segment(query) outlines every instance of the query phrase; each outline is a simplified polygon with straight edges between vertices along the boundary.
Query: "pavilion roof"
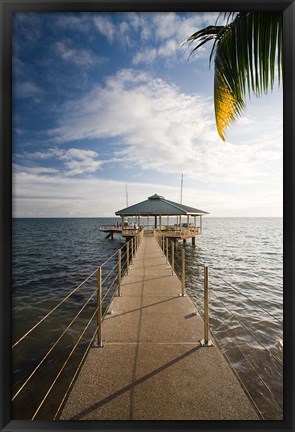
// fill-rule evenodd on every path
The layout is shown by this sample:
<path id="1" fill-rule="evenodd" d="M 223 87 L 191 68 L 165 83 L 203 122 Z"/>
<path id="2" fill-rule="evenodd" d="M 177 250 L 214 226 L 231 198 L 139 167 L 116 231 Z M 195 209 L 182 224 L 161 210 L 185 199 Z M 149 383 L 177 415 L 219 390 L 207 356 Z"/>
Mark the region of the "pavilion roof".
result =
<path id="1" fill-rule="evenodd" d="M 167 200 L 162 196 L 156 195 L 151 196 L 146 200 L 123 209 L 115 212 L 116 215 L 125 216 L 142 216 L 175 215 L 199 215 L 208 214 L 208 212 L 178 203 Z"/>

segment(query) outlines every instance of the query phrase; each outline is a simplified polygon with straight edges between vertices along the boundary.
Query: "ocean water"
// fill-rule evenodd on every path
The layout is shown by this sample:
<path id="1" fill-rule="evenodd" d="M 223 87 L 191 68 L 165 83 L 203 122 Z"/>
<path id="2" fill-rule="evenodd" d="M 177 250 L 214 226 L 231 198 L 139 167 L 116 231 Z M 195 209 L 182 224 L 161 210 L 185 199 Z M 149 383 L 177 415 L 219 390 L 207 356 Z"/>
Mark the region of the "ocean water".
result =
<path id="1" fill-rule="evenodd" d="M 282 419 L 283 407 L 283 224 L 282 218 L 218 218 L 206 217 L 203 226 L 203 235 L 198 237 L 194 247 L 189 241 L 184 245 L 187 263 L 186 280 L 187 291 L 197 305 L 199 312 L 203 314 L 203 264 L 209 265 L 210 309 L 210 329 L 248 394 L 264 419 Z M 12 327 L 13 341 L 16 341 L 41 319 L 99 266 L 124 245 L 124 241 L 119 235 L 112 240 L 105 238 L 105 234 L 99 231 L 99 225 L 113 223 L 118 219 L 106 218 L 84 218 L 58 219 L 13 219 L 13 276 L 12 295 L 13 317 Z M 95 297 L 90 298 L 96 287 L 95 275 L 47 319 L 15 347 L 12 352 L 13 366 L 13 394 L 18 394 L 13 401 L 13 419 L 30 419 L 37 412 L 35 419 L 51 419 L 56 411 L 79 363 L 95 327 L 95 319 L 83 335 L 76 351 L 71 355 L 72 346 L 80 339 L 82 330 L 95 310 Z M 59 342 L 55 343 L 87 300 L 89 300 L 81 314 Z M 116 262 L 111 259 L 105 267 L 106 275 Z M 57 374 L 65 363 L 62 375 Z M 49 349 L 51 353 L 42 361 Z M 178 251 L 184 247 L 179 243 Z M 24 386 L 23 390 L 17 393 Z"/>

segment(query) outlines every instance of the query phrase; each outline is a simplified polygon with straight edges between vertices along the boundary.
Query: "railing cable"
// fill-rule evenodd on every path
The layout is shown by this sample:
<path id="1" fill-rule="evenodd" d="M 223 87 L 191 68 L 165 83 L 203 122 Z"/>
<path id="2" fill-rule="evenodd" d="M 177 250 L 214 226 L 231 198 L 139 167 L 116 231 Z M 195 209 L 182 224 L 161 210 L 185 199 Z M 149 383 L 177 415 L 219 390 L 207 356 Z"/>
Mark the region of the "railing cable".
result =
<path id="1" fill-rule="evenodd" d="M 106 308 L 102 316 L 102 319 L 103 321 L 109 309 L 113 299 L 115 295 L 115 292 L 114 292 L 107 306 L 106 307 Z"/>
<path id="2" fill-rule="evenodd" d="M 223 276 L 218 275 L 218 273 L 211 268 L 210 267 L 210 271 L 214 271 L 212 272 L 225 283 L 229 286 L 234 290 L 246 298 L 253 304 L 261 309 L 266 313 L 276 320 L 278 323 L 282 324 L 284 323 L 275 316 L 266 310 L 261 306 L 259 305 L 254 301 L 239 290 L 236 288 L 222 277 Z"/>
<path id="3" fill-rule="evenodd" d="M 216 277 L 220 279 L 226 284 L 234 290 L 243 296 L 253 304 L 257 307 L 261 309 L 267 314 L 277 321 L 278 323 L 283 324 L 283 322 L 278 318 L 274 315 L 272 314 L 254 301 L 242 292 L 235 287 L 229 282 L 225 279 L 219 274 L 217 273 L 218 272 L 211 267 L 210 268 L 210 272 L 213 272 L 216 276 Z M 198 264 L 194 264 L 198 267 L 203 268 L 205 264 L 203 263 L 196 263 Z"/>
<path id="4" fill-rule="evenodd" d="M 112 254 L 114 255 L 112 255 L 105 261 L 99 266 L 102 267 L 106 264 L 117 254 L 119 249 L 117 251 Z M 120 250 L 122 248 L 121 246 Z"/>
<path id="5" fill-rule="evenodd" d="M 97 333 L 97 330 L 99 329 L 95 329 L 94 333 L 88 345 L 80 362 L 72 378 L 70 383 L 56 412 L 54 416 L 53 420 L 56 420 L 58 414 L 68 394 L 71 387 L 74 382 L 77 375 L 80 370 L 83 363 L 87 355 L 92 344 Z"/>
<path id="6" fill-rule="evenodd" d="M 12 348 L 16 347 L 20 342 L 24 339 L 35 329 L 62 304 L 75 292 L 85 284 L 97 271 L 96 269 L 92 274 L 87 277 L 83 282 L 70 293 L 59 303 L 49 312 L 38 322 L 29 330 L 19 339 L 12 345 Z"/>
<path id="7" fill-rule="evenodd" d="M 118 264 L 117 262 L 105 277 L 102 281 L 102 285 L 112 273 L 118 265 Z"/>
<path id="8" fill-rule="evenodd" d="M 280 407 L 281 409 L 282 407 L 281 403 L 277 400 L 276 396 L 274 395 L 272 391 L 269 387 L 265 382 L 259 373 L 247 357 L 236 343 L 234 339 L 227 330 L 223 324 L 222 326 L 230 339 L 231 339 L 236 348 L 249 365 L 265 387 L 269 392 Z M 224 354 L 225 353 L 224 348 L 222 350 Z M 217 341 L 216 335 L 215 338 Z M 212 330 L 210 331 L 214 334 L 212 331 Z"/>
<path id="9" fill-rule="evenodd" d="M 118 277 L 118 275 L 116 275 L 116 276 L 113 280 L 111 284 L 108 288 L 105 294 L 104 295 L 103 299 L 102 297 L 102 302 L 104 301 L 112 287 L 113 287 L 114 283 Z"/>
<path id="10" fill-rule="evenodd" d="M 238 317 L 238 316 L 231 311 L 220 298 L 214 291 L 215 296 L 229 312 L 230 314 L 234 316 L 237 321 L 244 327 L 259 344 L 268 352 L 270 356 L 274 358 L 282 367 L 283 365 L 283 363 L 275 356 L 269 350 L 253 333 Z"/>
<path id="11" fill-rule="evenodd" d="M 257 410 L 261 418 L 264 419 L 264 417 L 261 411 L 258 407 L 251 395 L 246 386 L 242 380 L 240 376 L 234 368 L 235 377 L 236 376 L 237 377 L 243 388 L 247 394 L 249 398 L 250 399 Z M 230 366 L 232 364 L 224 348 L 221 348 L 220 343 L 218 343 L 219 348 L 220 347 L 223 354 L 226 358 Z M 233 342 L 233 344 L 237 347 L 238 351 L 240 351 L 239 347 L 235 344 L 235 342 L 232 338 L 228 333 L 226 329 L 225 330 L 229 337 Z M 218 340 L 215 336 L 215 340 L 218 341 Z M 211 329 L 212 334 L 214 335 L 214 334 Z M 241 352 L 242 356 L 244 355 Z"/>
<path id="12" fill-rule="evenodd" d="M 64 369 L 75 350 L 79 343 L 89 326 L 93 319 L 97 313 L 98 309 L 98 307 L 97 306 L 92 316 L 88 322 L 88 323 L 81 334 L 79 338 L 72 349 L 66 360 L 49 388 L 38 407 L 34 414 L 32 418 L 33 421 L 40 410 L 51 391 L 56 382 Z"/>
<path id="13" fill-rule="evenodd" d="M 15 394 L 12 399 L 12 401 L 14 401 L 16 397 L 17 397 L 39 368 L 49 355 L 68 330 L 76 320 L 81 313 L 94 296 L 96 294 L 97 290 L 96 289 L 87 301 L 73 319 L 53 345 L 41 360 L 39 363 L 31 373 L 24 383 L 21 386 Z"/>

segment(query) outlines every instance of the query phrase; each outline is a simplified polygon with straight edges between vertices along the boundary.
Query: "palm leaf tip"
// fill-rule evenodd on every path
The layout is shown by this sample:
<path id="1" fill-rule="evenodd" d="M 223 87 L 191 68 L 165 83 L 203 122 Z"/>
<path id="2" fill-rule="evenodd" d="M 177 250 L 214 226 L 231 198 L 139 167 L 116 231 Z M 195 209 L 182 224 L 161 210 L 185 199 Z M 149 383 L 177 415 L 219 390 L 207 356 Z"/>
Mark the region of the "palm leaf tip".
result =
<path id="1" fill-rule="evenodd" d="M 280 84 L 282 65 L 282 25 L 283 21 L 281 12 L 242 12 L 230 14 L 232 21 L 223 26 L 209 26 L 196 32 L 185 41 L 195 41 L 196 45 L 191 54 L 210 40 L 215 39 L 209 61 L 214 57 L 215 72 L 214 85 L 214 100 L 216 124 L 219 136 L 225 141 L 225 132 L 242 114 L 245 104 L 246 97 L 253 93 L 260 96 L 273 88 L 276 66 L 278 70 L 278 83 Z"/>

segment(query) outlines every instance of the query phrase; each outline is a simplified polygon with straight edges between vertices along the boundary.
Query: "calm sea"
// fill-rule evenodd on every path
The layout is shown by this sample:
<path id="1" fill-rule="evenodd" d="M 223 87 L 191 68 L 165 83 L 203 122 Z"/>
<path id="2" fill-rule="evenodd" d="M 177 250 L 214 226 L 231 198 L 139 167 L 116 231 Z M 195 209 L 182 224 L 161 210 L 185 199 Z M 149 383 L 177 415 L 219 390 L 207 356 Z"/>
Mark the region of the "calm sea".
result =
<path id="1" fill-rule="evenodd" d="M 232 365 L 243 385 L 265 419 L 282 419 L 283 381 L 283 220 L 279 218 L 218 218 L 204 217 L 203 235 L 198 237 L 194 248 L 188 240 L 185 246 L 189 268 L 186 275 L 187 290 L 203 314 L 203 264 L 209 265 L 210 305 L 210 323 L 212 331 L 222 350 Z M 119 237 L 109 241 L 99 230 L 99 225 L 112 223 L 118 220 L 110 218 L 59 218 L 53 219 L 13 219 L 13 341 L 16 341 L 120 247 L 124 245 L 124 240 Z M 95 308 L 95 298 L 91 299 L 76 322 L 56 346 L 56 341 L 94 290 L 96 282 L 94 277 L 56 311 L 25 339 L 13 349 L 13 395 L 23 386 L 22 390 L 15 398 L 13 405 L 13 419 L 30 419 L 38 409 L 36 419 L 51 419 L 57 409 L 93 331 L 91 327 L 86 331 L 75 355 L 68 359 L 73 345 L 81 334 L 81 324 L 87 323 Z M 62 364 L 66 364 L 62 375 L 57 376 Z M 28 382 L 24 385 L 37 366 L 38 368 Z M 51 348 L 50 353 L 43 362 L 42 359 Z"/>

